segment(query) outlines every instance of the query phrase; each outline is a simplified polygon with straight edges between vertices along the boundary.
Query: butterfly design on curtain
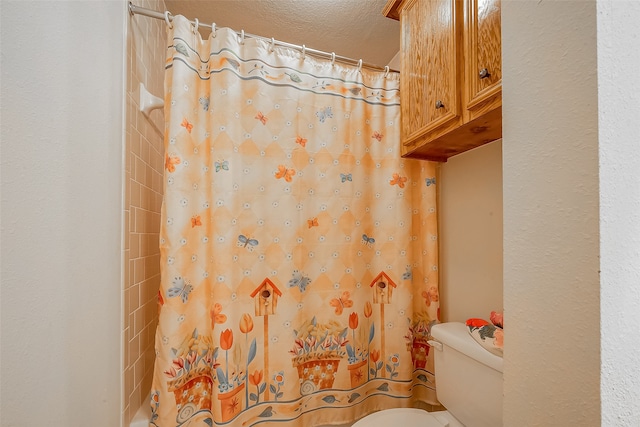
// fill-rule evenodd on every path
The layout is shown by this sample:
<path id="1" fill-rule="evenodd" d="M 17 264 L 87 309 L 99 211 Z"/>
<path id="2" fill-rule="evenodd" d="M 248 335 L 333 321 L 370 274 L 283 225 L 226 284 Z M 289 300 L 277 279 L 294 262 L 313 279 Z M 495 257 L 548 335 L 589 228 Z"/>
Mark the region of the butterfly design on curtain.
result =
<path id="1" fill-rule="evenodd" d="M 402 278 L 404 280 L 411 280 L 412 278 L 412 270 L 410 265 L 407 265 L 406 268 L 405 272 L 403 273 Z"/>
<path id="2" fill-rule="evenodd" d="M 363 234 L 362 237 L 363 243 L 370 247 L 374 242 L 375 244 L 375 239 L 372 237 L 366 235 L 368 234 Z"/>
<path id="3" fill-rule="evenodd" d="M 350 173 L 346 174 L 342 173 L 340 173 L 341 181 L 343 183 L 347 181 L 352 181 L 352 174 Z"/>
<path id="4" fill-rule="evenodd" d="M 222 313 L 223 307 L 220 303 L 215 303 L 210 311 L 210 315 L 212 324 L 212 329 L 217 324 L 221 324 L 226 322 L 227 321 L 227 317 L 226 315 Z"/>
<path id="5" fill-rule="evenodd" d="M 216 161 L 215 164 L 215 171 L 218 172 L 221 170 L 229 171 L 229 162 L 226 160 L 222 160 L 220 161 Z"/>
<path id="6" fill-rule="evenodd" d="M 268 118 L 265 116 L 264 116 L 262 112 L 258 112 L 255 117 L 257 119 L 264 125 L 266 125 Z"/>
<path id="7" fill-rule="evenodd" d="M 287 182 L 291 182 L 293 177 L 295 173 L 295 170 L 286 168 L 286 166 L 282 165 L 278 165 L 278 170 L 275 174 L 275 178 L 278 179 L 283 178 Z"/>
<path id="8" fill-rule="evenodd" d="M 343 291 L 339 297 L 334 298 L 330 300 L 330 304 L 335 310 L 335 315 L 342 315 L 344 308 L 349 308 L 353 306 L 353 302 L 350 298 L 350 291 Z"/>
<path id="9" fill-rule="evenodd" d="M 389 182 L 392 186 L 397 184 L 400 188 L 404 188 L 407 177 L 403 177 L 401 176 L 397 173 L 393 173 L 392 178 Z"/>
<path id="10" fill-rule="evenodd" d="M 187 302 L 189 295 L 193 291 L 193 286 L 189 283 L 184 281 L 183 277 L 177 277 L 172 281 L 172 285 L 168 290 L 168 297 L 172 298 L 175 297 L 180 296 L 183 303 Z"/>
<path id="11" fill-rule="evenodd" d="M 302 146 L 302 147 L 306 147 L 307 139 L 304 138 L 300 136 L 297 136 L 296 139 L 296 143 Z"/>
<path id="12" fill-rule="evenodd" d="M 256 246 L 260 243 L 257 239 L 250 238 L 242 234 L 241 233 L 238 237 L 238 246 L 245 248 L 246 248 L 251 251 L 254 249 L 252 248 Z"/>
<path id="13" fill-rule="evenodd" d="M 209 110 L 210 102 L 210 98 L 208 97 L 200 97 L 199 100 L 199 102 L 205 112 Z"/>
<path id="14" fill-rule="evenodd" d="M 188 121 L 185 117 L 180 125 L 186 129 L 188 133 L 191 133 L 193 126 L 193 124 Z"/>
<path id="15" fill-rule="evenodd" d="M 175 165 L 180 164 L 181 162 L 180 158 L 176 156 L 170 156 L 168 153 L 165 157 L 165 167 L 167 171 L 171 173 L 175 172 Z"/>
<path id="16" fill-rule="evenodd" d="M 327 118 L 333 118 L 333 116 L 332 107 L 326 107 L 316 112 L 316 115 L 321 123 L 324 123 Z"/>
<path id="17" fill-rule="evenodd" d="M 311 281 L 311 279 L 298 270 L 294 270 L 292 274 L 292 278 L 288 281 L 287 286 L 290 287 L 299 287 L 300 292 L 304 292 Z"/>

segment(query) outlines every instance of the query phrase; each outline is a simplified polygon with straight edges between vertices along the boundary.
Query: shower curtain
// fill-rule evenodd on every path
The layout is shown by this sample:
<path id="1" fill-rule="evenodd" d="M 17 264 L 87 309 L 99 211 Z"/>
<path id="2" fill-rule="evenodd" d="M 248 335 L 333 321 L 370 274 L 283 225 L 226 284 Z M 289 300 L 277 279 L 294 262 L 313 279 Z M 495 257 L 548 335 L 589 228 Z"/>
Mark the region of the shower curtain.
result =
<path id="1" fill-rule="evenodd" d="M 165 156 L 164 197 L 160 238 L 162 279 L 159 294 L 159 322 L 156 334 L 156 360 L 150 399 L 153 426 L 260 425 L 313 426 L 348 423 L 379 409 L 411 406 L 418 400 L 437 405 L 432 356 L 427 342 L 431 325 L 439 319 L 435 165 L 400 158 L 398 76 L 394 73 L 373 72 L 317 60 L 258 39 L 242 39 L 230 29 L 219 28 L 205 41 L 183 16 L 175 16 L 168 38 L 165 86 Z"/>

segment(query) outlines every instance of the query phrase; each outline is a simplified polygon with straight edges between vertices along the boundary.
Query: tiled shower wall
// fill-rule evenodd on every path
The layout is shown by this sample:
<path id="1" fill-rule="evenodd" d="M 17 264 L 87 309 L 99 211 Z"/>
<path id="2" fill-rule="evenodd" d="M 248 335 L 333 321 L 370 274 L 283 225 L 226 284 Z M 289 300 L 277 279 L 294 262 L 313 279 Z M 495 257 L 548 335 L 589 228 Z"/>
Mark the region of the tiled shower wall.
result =
<path id="1" fill-rule="evenodd" d="M 122 425 L 127 426 L 141 405 L 146 405 L 151 385 L 154 357 L 154 339 L 157 322 L 157 293 L 160 281 L 159 253 L 158 242 L 163 185 L 163 110 L 153 110 L 148 119 L 139 110 L 139 84 L 143 83 L 152 94 L 163 98 L 164 63 L 166 42 L 165 21 L 139 15 L 129 16 L 127 41 L 126 145 L 125 149 L 124 204 L 124 273 L 123 294 L 124 308 L 123 331 L 123 404 Z M 163 0 L 134 0 L 135 5 L 163 12 L 166 8 Z"/>

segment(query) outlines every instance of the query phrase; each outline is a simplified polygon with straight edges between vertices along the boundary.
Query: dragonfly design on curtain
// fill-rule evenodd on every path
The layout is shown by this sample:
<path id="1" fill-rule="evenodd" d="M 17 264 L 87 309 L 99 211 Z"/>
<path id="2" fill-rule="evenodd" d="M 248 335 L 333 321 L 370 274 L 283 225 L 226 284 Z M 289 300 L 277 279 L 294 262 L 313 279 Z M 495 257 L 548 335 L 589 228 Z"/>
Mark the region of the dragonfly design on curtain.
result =
<path id="1" fill-rule="evenodd" d="M 233 31 L 221 28 L 204 41 L 183 16 L 176 16 L 168 33 L 165 86 L 165 174 L 160 243 L 161 281 L 154 376 L 151 393 L 152 426 L 263 425 L 309 426 L 348 423 L 383 408 L 412 406 L 418 400 L 437 405 L 432 356 L 428 342 L 431 327 L 439 317 L 435 166 L 431 163 L 400 158 L 398 77 L 313 59 L 286 48 L 274 48 L 259 39 L 239 40 Z"/>

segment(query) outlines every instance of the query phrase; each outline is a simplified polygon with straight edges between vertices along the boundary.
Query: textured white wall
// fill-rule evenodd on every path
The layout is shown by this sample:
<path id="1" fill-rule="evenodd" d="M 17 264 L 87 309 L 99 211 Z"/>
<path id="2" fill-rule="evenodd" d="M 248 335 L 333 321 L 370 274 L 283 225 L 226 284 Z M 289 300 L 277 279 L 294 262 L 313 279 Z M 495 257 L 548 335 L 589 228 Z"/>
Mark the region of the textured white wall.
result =
<path id="1" fill-rule="evenodd" d="M 601 377 L 602 426 L 621 427 L 640 427 L 640 129 L 640 1 L 598 1 L 598 84 L 600 167 L 600 235 L 601 257 Z"/>
<path id="2" fill-rule="evenodd" d="M 442 320 L 463 322 L 470 317 L 488 318 L 492 310 L 501 311 L 503 307 L 503 236 L 502 232 L 503 216 L 502 193 L 502 141 L 496 141 L 451 158 L 440 165 L 438 177 L 438 196 L 440 287 Z"/>
<path id="3" fill-rule="evenodd" d="M 506 328 L 504 378 L 504 426 L 600 426 L 600 325 L 598 147 L 598 112 L 596 34 L 596 1 L 504 1 L 502 12 L 503 63 L 504 301 Z"/>
<path id="4" fill-rule="evenodd" d="M 2 139 L 1 172 L 2 216 L 1 381 L 0 425 L 4 427 L 41 426 L 61 427 L 78 426 L 118 426 L 120 421 L 121 336 L 121 262 L 122 168 L 124 25 L 127 10 L 125 1 L 50 1 L 42 2 L 2 1 L 1 22 L 2 85 L 1 90 Z"/>

